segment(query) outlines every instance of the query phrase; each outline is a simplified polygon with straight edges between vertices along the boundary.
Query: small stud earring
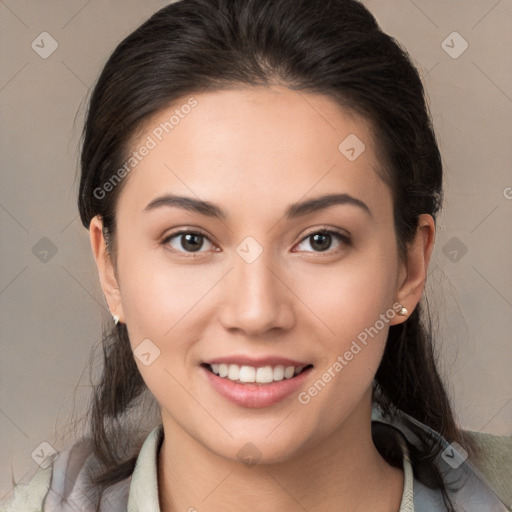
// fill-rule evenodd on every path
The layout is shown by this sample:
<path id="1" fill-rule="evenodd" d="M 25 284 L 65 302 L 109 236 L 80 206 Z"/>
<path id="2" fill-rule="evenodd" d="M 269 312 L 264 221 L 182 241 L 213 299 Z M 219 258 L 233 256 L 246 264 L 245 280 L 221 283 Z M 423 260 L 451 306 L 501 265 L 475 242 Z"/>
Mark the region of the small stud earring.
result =
<path id="1" fill-rule="evenodd" d="M 403 307 L 399 310 L 398 315 L 402 316 L 406 316 L 408 315 L 408 311 L 407 308 Z"/>
<path id="2" fill-rule="evenodd" d="M 117 315 L 113 315 L 113 317 L 115 325 L 117 325 L 119 322 L 119 316 Z"/>

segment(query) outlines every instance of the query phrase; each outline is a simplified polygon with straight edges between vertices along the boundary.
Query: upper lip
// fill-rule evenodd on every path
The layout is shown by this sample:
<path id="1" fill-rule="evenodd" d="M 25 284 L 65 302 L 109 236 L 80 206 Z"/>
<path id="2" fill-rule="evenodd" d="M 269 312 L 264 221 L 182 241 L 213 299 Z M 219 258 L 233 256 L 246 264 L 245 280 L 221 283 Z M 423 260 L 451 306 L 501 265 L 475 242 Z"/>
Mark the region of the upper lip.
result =
<path id="1" fill-rule="evenodd" d="M 310 363 L 277 356 L 270 356 L 261 358 L 257 358 L 241 355 L 229 355 L 231 356 L 219 357 L 205 361 L 203 362 L 206 364 L 236 364 L 240 366 L 247 366 L 258 367 L 282 365 L 286 367 L 293 366 L 297 367 L 306 366 Z"/>

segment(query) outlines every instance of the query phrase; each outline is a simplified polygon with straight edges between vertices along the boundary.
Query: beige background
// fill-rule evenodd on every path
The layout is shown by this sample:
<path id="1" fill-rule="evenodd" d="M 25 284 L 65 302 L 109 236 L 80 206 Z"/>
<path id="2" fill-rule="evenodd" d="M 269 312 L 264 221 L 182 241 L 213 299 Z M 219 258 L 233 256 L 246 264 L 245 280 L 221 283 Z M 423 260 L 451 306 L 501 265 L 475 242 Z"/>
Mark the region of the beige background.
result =
<path id="1" fill-rule="evenodd" d="M 31 455 L 43 440 L 60 450 L 62 430 L 67 426 L 75 392 L 78 407 L 89 396 L 88 359 L 91 346 L 99 340 L 101 322 L 109 320 L 90 249 L 87 230 L 81 226 L 76 209 L 77 148 L 88 91 L 113 47 L 166 1 L 104 0 L 5 0 L 0 2 L 0 53 L 1 152 L 0 220 L 2 243 L 0 278 L 1 336 L 0 379 L 0 498 L 11 494 L 10 469 L 18 482 L 27 483 L 38 468 Z M 446 169 L 446 199 L 428 280 L 429 302 L 436 316 L 442 362 L 460 422 L 467 428 L 512 436 L 512 222 L 512 54 L 512 0 L 425 0 L 366 0 L 382 27 L 406 46 L 423 74 Z M 59 43 L 56 51 L 44 60 L 30 45 L 43 32 L 47 32 Z M 459 36 L 445 38 L 455 31 L 469 44 L 467 50 L 455 59 L 464 42 Z"/>

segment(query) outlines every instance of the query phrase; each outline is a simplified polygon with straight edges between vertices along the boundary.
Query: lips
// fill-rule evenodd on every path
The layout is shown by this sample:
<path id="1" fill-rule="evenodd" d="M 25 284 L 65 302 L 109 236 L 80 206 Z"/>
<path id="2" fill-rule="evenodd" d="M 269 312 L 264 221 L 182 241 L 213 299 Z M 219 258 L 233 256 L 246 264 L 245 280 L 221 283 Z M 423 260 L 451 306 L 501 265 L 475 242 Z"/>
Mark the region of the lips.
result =
<path id="1" fill-rule="evenodd" d="M 233 403 L 240 406 L 254 408 L 266 407 L 278 403 L 302 386 L 313 365 L 306 362 L 294 360 L 288 358 L 274 357 L 261 358 L 257 359 L 243 356 L 230 356 L 210 360 L 201 364 L 208 381 L 219 394 Z"/>

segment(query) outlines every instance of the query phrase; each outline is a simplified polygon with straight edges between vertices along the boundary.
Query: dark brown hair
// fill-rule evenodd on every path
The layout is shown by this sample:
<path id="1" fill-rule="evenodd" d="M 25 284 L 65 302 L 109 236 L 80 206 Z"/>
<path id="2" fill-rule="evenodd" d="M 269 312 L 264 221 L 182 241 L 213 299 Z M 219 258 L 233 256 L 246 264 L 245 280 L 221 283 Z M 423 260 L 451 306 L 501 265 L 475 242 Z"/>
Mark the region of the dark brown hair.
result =
<path id="1" fill-rule="evenodd" d="M 435 219 L 442 202 L 442 164 L 421 79 L 408 54 L 396 40 L 383 32 L 370 12 L 357 0 L 182 0 L 163 8 L 120 43 L 108 60 L 92 93 L 83 136 L 78 207 L 83 225 L 87 227 L 94 216 L 101 215 L 110 253 L 115 263 L 116 205 L 123 182 L 107 193 L 98 193 L 122 166 L 133 149 L 130 144 L 150 117 L 187 95 L 243 84 L 269 86 L 279 84 L 304 93 L 321 93 L 333 99 L 343 108 L 363 116 L 371 125 L 382 165 L 381 172 L 393 195 L 395 229 L 400 258 L 404 258 L 417 230 L 419 216 L 425 212 Z M 446 391 L 438 374 L 429 317 L 420 303 L 404 323 L 390 327 L 385 353 L 375 378 L 374 398 L 390 419 L 401 410 L 436 431 L 446 439 L 467 446 L 455 421 Z M 123 416 L 147 389 L 134 361 L 126 327 L 120 324 L 103 336 L 104 367 L 100 382 L 95 388 L 89 412 L 94 451 L 104 470 L 95 480 L 97 484 L 107 486 L 128 477 L 133 470 L 140 443 L 128 454 L 125 449 L 129 435 Z M 418 431 L 426 449 L 412 452 L 414 466 L 430 465 L 440 446 Z M 437 485 L 444 487 L 438 474 Z"/>

